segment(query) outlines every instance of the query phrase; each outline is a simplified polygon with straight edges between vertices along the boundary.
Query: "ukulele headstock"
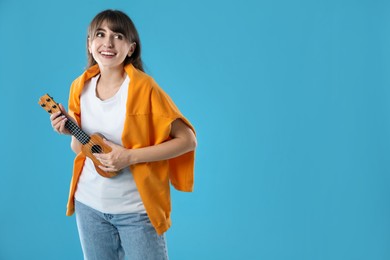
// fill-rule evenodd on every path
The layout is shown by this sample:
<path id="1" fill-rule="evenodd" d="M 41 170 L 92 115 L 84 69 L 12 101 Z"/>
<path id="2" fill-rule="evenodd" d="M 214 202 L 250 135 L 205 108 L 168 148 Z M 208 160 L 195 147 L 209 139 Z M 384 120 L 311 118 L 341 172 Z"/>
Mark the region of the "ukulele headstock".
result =
<path id="1" fill-rule="evenodd" d="M 60 111 L 60 109 L 58 103 L 56 103 L 52 97 L 47 94 L 46 94 L 39 98 L 38 104 L 50 114 Z"/>

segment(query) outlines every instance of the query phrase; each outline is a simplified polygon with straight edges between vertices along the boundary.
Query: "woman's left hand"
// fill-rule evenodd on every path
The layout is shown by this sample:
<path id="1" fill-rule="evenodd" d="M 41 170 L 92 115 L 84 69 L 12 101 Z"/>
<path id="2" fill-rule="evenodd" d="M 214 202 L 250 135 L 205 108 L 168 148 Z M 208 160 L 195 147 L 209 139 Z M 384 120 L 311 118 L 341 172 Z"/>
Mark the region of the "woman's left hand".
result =
<path id="1" fill-rule="evenodd" d="M 101 153 L 94 153 L 93 155 L 101 162 L 103 166 L 98 165 L 103 171 L 110 172 L 115 172 L 120 170 L 130 165 L 130 150 L 123 147 L 107 140 L 103 139 L 104 143 L 106 144 L 112 148 L 111 152 L 105 154 Z"/>

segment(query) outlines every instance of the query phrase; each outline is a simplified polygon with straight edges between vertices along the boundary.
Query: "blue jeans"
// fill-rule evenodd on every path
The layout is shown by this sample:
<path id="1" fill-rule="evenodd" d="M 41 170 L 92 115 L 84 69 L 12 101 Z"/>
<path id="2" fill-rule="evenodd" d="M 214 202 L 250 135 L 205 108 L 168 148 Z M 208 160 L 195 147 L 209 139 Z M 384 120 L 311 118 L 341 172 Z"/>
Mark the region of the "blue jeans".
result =
<path id="1" fill-rule="evenodd" d="M 161 260 L 168 260 L 167 247 L 164 234 L 160 236 L 157 234 L 148 217 L 147 214 L 108 214 L 102 213 L 76 201 L 75 208 L 77 225 L 82 248 L 85 260 L 122 260 L 126 258 L 130 260 Z"/>

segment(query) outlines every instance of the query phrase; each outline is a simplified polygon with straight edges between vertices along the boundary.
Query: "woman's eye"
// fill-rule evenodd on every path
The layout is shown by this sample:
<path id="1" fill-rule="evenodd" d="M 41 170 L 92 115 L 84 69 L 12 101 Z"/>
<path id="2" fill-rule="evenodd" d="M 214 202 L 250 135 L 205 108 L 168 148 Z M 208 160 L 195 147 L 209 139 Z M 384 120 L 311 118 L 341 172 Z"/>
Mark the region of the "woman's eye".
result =
<path id="1" fill-rule="evenodd" d="M 104 37 L 104 33 L 100 32 L 97 32 L 96 35 L 96 37 Z"/>
<path id="2" fill-rule="evenodd" d="M 121 40 L 123 39 L 123 35 L 118 34 L 114 36 L 116 37 L 114 38 Z"/>

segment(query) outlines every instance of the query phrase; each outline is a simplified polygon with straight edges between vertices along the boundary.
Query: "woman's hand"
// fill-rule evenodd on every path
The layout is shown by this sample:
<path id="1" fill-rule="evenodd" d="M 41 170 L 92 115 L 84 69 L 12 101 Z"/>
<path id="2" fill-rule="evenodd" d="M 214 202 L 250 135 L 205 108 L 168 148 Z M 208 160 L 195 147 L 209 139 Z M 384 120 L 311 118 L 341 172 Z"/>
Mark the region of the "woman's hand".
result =
<path id="1" fill-rule="evenodd" d="M 111 152 L 105 154 L 101 153 L 96 153 L 92 154 L 104 165 L 102 166 L 98 165 L 103 171 L 110 172 L 115 172 L 121 170 L 126 167 L 128 167 L 131 163 L 130 157 L 131 151 L 130 149 L 127 149 L 121 146 L 109 141 L 105 139 L 102 140 L 106 143 L 104 144 L 106 144 L 112 148 Z"/>
<path id="2" fill-rule="evenodd" d="M 128 149 L 103 139 L 106 144 L 110 146 L 113 150 L 109 153 L 103 154 L 93 154 L 104 166 L 98 166 L 103 170 L 109 172 L 118 171 L 133 164 L 158 161 L 170 159 L 196 149 L 197 143 L 195 135 L 192 131 L 182 120 L 178 119 L 171 124 L 171 130 L 170 135 L 172 139 L 157 145 L 150 146 L 136 149 Z"/>
<path id="3" fill-rule="evenodd" d="M 57 133 L 67 135 L 71 135 L 70 131 L 65 127 L 67 120 L 71 120 L 76 123 L 74 119 L 69 116 L 62 104 L 59 104 L 60 110 L 62 110 L 55 113 L 50 116 L 51 124 L 53 128 Z M 81 144 L 76 138 L 72 136 L 71 145 L 71 149 L 77 154 L 81 152 Z"/>
<path id="4" fill-rule="evenodd" d="M 59 104 L 60 110 L 62 110 L 55 113 L 50 116 L 51 124 L 54 130 L 55 131 L 60 134 L 70 135 L 70 131 L 65 128 L 65 124 L 68 119 L 67 120 L 68 115 L 63 106 L 61 105 L 63 104 Z"/>

